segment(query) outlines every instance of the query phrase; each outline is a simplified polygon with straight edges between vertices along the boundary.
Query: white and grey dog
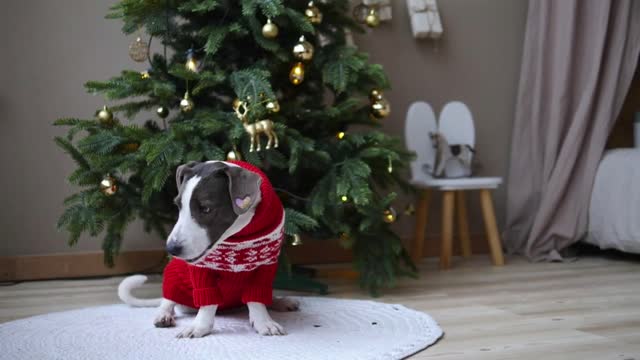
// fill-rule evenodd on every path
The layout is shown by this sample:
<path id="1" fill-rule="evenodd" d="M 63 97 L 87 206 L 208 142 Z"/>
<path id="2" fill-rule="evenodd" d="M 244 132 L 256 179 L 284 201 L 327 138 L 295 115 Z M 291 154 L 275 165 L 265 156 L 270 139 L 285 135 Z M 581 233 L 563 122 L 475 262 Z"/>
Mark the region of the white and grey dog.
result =
<path id="1" fill-rule="evenodd" d="M 181 276 L 186 279 L 191 271 L 183 270 L 190 266 L 192 271 L 202 271 L 200 267 L 211 253 L 222 246 L 234 246 L 228 240 L 253 220 L 259 217 L 257 213 L 259 204 L 267 199 L 277 198 L 270 185 L 266 187 L 261 185 L 269 182 L 260 171 L 245 163 L 235 162 L 210 161 L 202 163 L 189 163 L 178 168 L 176 178 L 179 192 L 175 202 L 179 209 L 179 217 L 167 241 L 167 251 L 175 257 L 166 268 L 175 267 L 172 277 Z M 153 322 L 156 327 L 175 327 L 175 308 L 179 307 L 180 313 L 197 313 L 194 321 L 176 336 L 180 338 L 195 338 L 208 335 L 213 332 L 214 318 L 220 304 L 187 306 L 174 298 L 169 300 L 167 293 L 167 269 L 163 281 L 163 298 L 151 299 L 138 299 L 131 294 L 132 290 L 146 282 L 146 276 L 136 275 L 128 277 L 122 281 L 118 289 L 118 295 L 123 302 L 132 306 L 149 307 L 158 306 L 158 314 Z M 242 302 L 246 304 L 249 310 L 249 321 L 257 333 L 264 335 L 285 335 L 284 329 L 271 318 L 264 303 L 250 300 L 246 301 L 244 296 Z M 270 308 L 276 311 L 293 311 L 298 309 L 298 301 L 286 298 L 274 298 Z M 243 264 L 243 274 L 256 273 L 270 267 L 277 267 L 277 263 L 267 262 L 263 258 L 263 263 Z M 276 206 L 282 207 L 278 199 L 272 201 L 278 203 L 267 210 L 258 212 L 271 214 L 276 211 Z M 281 239 L 273 238 L 276 260 Z M 245 242 L 240 244 L 240 249 L 246 249 L 249 245 Z M 208 289 L 219 285 L 206 283 Z M 216 278 L 220 280 L 222 272 L 218 271 Z M 217 271 L 215 266 L 205 270 Z M 238 299 L 231 304 L 241 304 Z M 264 242 L 263 236 L 259 241 Z M 222 293 L 224 288 L 220 284 Z M 193 305 L 193 301 L 186 303 Z"/>

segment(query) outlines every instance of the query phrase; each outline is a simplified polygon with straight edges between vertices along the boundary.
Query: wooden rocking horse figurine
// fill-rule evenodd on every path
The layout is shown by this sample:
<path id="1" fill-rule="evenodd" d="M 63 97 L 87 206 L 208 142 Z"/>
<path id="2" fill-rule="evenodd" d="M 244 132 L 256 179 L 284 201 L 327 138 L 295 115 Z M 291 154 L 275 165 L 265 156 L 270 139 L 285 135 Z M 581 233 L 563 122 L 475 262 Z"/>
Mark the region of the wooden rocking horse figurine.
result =
<path id="1" fill-rule="evenodd" d="M 248 109 L 246 104 L 244 101 L 240 101 L 237 105 L 235 103 L 234 110 L 239 120 L 241 120 L 246 131 L 249 135 L 251 140 L 249 152 L 257 151 L 261 151 L 260 134 L 264 134 L 269 138 L 265 149 L 270 149 L 272 145 L 275 148 L 279 147 L 277 133 L 274 130 L 274 122 L 268 119 L 264 119 L 251 124 L 248 123 L 247 115 Z M 242 107 L 242 112 L 239 108 Z"/>

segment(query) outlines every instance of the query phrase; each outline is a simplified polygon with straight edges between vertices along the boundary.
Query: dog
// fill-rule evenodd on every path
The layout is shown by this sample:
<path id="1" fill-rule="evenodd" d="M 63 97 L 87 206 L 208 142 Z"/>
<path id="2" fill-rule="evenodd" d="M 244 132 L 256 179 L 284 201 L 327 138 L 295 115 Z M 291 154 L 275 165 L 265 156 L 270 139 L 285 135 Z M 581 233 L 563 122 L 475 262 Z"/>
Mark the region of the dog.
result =
<path id="1" fill-rule="evenodd" d="M 245 305 L 248 307 L 250 324 L 260 335 L 284 335 L 285 331 L 268 313 L 267 306 L 276 311 L 295 311 L 300 306 L 296 300 L 284 298 L 273 298 L 272 286 L 277 268 L 277 262 L 284 235 L 284 209 L 268 179 L 259 169 L 247 163 L 239 161 L 210 161 L 201 163 L 193 162 L 179 166 L 176 172 L 176 181 L 178 192 L 175 202 L 179 209 L 179 217 L 167 240 L 166 249 L 173 257 L 164 270 L 161 299 L 139 299 L 132 296 L 131 291 L 146 281 L 146 276 L 136 275 L 124 279 L 119 286 L 118 295 L 123 302 L 132 306 L 158 306 L 159 311 L 154 321 L 156 327 L 175 327 L 175 308 L 179 305 L 181 312 L 197 312 L 194 321 L 177 335 L 178 338 L 200 338 L 213 332 L 215 314 L 218 310 Z"/>

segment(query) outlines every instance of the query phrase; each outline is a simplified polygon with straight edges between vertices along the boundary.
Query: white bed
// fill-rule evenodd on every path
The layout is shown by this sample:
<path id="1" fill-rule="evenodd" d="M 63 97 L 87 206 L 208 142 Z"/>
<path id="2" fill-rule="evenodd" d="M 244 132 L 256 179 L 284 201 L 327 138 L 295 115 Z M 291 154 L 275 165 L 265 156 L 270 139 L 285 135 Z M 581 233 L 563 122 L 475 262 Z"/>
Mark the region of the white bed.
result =
<path id="1" fill-rule="evenodd" d="M 615 249 L 626 252 L 635 253 L 640 253 L 640 149 L 614 149 L 606 152 L 598 168 L 590 203 L 588 232 L 585 241 L 604 249 Z"/>

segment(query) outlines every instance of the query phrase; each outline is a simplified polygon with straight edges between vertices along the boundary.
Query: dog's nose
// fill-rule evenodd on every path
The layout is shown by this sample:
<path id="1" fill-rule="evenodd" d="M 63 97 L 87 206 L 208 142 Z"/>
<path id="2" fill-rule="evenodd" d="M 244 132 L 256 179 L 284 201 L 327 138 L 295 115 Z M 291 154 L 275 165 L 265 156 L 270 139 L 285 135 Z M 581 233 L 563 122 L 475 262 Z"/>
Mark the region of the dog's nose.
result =
<path id="1" fill-rule="evenodd" d="M 182 251 L 182 245 L 176 241 L 172 240 L 167 244 L 166 249 L 168 253 L 174 256 L 178 256 Z"/>

